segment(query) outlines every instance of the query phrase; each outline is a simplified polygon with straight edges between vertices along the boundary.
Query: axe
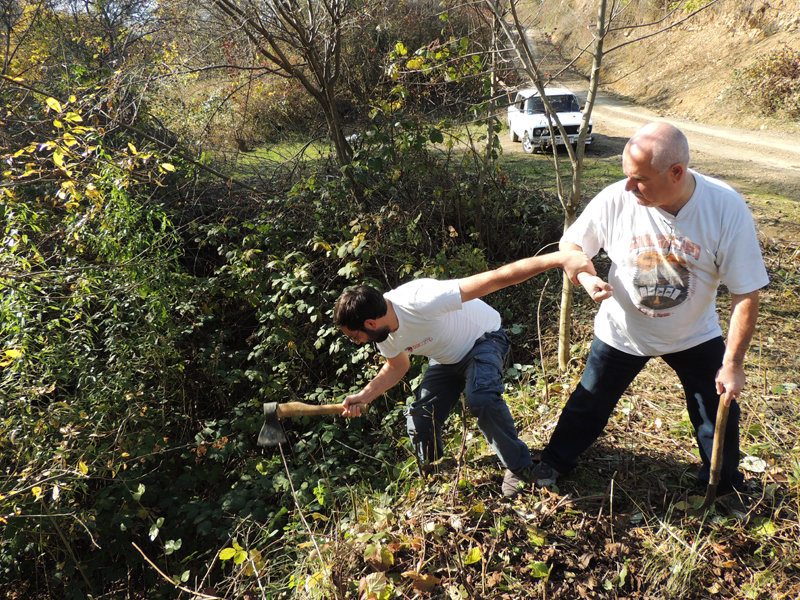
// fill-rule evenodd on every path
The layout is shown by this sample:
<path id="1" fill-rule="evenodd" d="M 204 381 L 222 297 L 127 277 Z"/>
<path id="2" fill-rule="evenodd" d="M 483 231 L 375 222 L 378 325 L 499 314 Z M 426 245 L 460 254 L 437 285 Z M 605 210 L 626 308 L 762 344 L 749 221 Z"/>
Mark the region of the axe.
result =
<path id="1" fill-rule="evenodd" d="M 300 402 L 293 402 L 283 403 L 272 402 L 263 404 L 265 420 L 258 437 L 258 446 L 272 446 L 288 442 L 278 419 L 300 416 L 314 416 L 332 414 L 340 414 L 343 410 L 343 404 L 333 404 L 313 405 Z M 354 404 L 364 413 L 366 410 L 367 404 Z"/>
<path id="2" fill-rule="evenodd" d="M 717 411 L 710 467 L 710 477 L 705 497 L 701 506 L 697 509 L 689 512 L 694 516 L 702 515 L 705 511 L 713 505 L 716 499 L 716 491 L 720 479 L 724 439 L 730 406 L 726 406 L 722 400 L 721 395 Z"/>

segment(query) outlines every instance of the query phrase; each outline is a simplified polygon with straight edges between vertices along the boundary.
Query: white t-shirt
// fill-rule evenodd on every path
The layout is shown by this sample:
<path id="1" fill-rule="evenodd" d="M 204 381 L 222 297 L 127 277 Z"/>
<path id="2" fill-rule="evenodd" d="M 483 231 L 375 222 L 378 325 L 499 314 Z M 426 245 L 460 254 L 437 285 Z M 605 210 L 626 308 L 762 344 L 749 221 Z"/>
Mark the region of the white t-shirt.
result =
<path id="1" fill-rule="evenodd" d="M 691 348 L 722 334 L 715 306 L 716 291 L 721 280 L 734 294 L 747 294 L 769 284 L 752 217 L 742 197 L 724 182 L 690 171 L 696 180 L 696 189 L 688 202 L 675 217 L 661 209 L 640 206 L 632 192 L 625 191 L 626 180 L 611 185 L 595 197 L 561 239 L 580 246 L 591 259 L 603 248 L 612 261 L 608 282 L 615 288 L 612 297 L 602 302 L 595 320 L 595 335 L 604 342 L 627 353 L 642 356 L 658 356 Z"/>
<path id="2" fill-rule="evenodd" d="M 417 279 L 384 294 L 385 298 L 392 303 L 398 320 L 399 328 L 377 347 L 384 357 L 393 358 L 402 352 L 429 357 L 432 361 L 444 364 L 457 364 L 472 348 L 479 337 L 485 333 L 501 329 L 501 319 L 498 312 L 478 298 L 462 304 L 458 280 L 441 281 L 432 279 Z"/>

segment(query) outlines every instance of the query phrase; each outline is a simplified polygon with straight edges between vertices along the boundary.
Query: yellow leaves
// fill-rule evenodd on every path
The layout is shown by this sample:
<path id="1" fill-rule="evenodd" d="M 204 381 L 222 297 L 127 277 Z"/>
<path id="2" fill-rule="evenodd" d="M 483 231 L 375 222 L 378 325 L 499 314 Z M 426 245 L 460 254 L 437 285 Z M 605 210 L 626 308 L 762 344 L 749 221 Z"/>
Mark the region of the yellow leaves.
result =
<path id="1" fill-rule="evenodd" d="M 82 459 L 80 462 L 79 460 L 78 468 L 80 472 L 84 475 L 88 475 L 89 469 L 88 470 L 88 466 Z"/>
<path id="2" fill-rule="evenodd" d="M 483 502 L 478 502 L 470 508 L 470 512 L 474 517 L 479 517 L 486 513 L 486 509 Z"/>
<path id="3" fill-rule="evenodd" d="M 31 489 L 35 499 L 38 500 L 40 499 L 43 493 L 43 489 L 38 486 L 36 486 Z"/>
<path id="4" fill-rule="evenodd" d="M 221 550 L 219 556 L 221 560 L 225 561 L 233 559 L 234 564 L 239 565 L 248 559 L 249 555 L 235 540 L 231 547 Z"/>
<path id="5" fill-rule="evenodd" d="M 480 548 L 476 546 L 470 549 L 464 559 L 464 564 L 467 565 L 477 563 L 482 560 L 482 552 Z"/>
<path id="6" fill-rule="evenodd" d="M 386 571 L 394 565 L 394 556 L 391 550 L 387 547 L 379 543 L 368 545 L 364 553 L 364 559 L 369 564 L 377 571 Z"/>
<path id="7" fill-rule="evenodd" d="M 138 150 L 137 149 L 132 143 L 128 143 L 128 148 L 131 153 L 131 154 L 136 155 L 138 154 Z"/>
<path id="8" fill-rule="evenodd" d="M 329 252 L 332 248 L 330 244 L 326 242 L 321 240 L 317 240 L 314 244 L 313 249 L 315 251 L 322 249 Z"/>
<path id="9" fill-rule="evenodd" d="M 175 166 L 170 163 L 161 163 L 160 166 L 163 170 L 171 172 L 175 172 Z"/>
<path id="10" fill-rule="evenodd" d="M 85 189 L 85 193 L 87 197 L 92 198 L 100 198 L 101 196 L 100 192 L 98 191 L 96 187 L 93 183 L 88 183 Z"/>
<path id="11" fill-rule="evenodd" d="M 65 169 L 64 157 L 64 153 L 60 148 L 56 148 L 56 149 L 53 153 L 53 160 L 57 167 L 61 169 Z"/>
<path id="12" fill-rule="evenodd" d="M 393 587 L 384 573 L 373 573 L 363 578 L 359 581 L 359 597 L 363 600 L 388 600 L 393 594 Z"/>
<path id="13" fill-rule="evenodd" d="M 58 113 L 62 112 L 62 106 L 59 101 L 51 97 L 46 98 L 46 103 L 48 107 Z"/>
<path id="14" fill-rule="evenodd" d="M 4 359 L 0 363 L 0 367 L 4 367 L 10 365 L 15 360 L 19 358 L 23 355 L 23 351 L 18 349 L 10 349 L 5 351 L 3 355 Z"/>
<path id="15" fill-rule="evenodd" d="M 420 69 L 424 65 L 424 61 L 418 58 L 414 58 L 409 60 L 406 65 L 408 69 L 412 70 L 416 70 Z"/>
<path id="16" fill-rule="evenodd" d="M 419 591 L 430 593 L 439 582 L 440 584 L 440 579 L 432 575 L 427 574 L 425 575 L 420 574 L 413 571 L 407 571 L 402 573 L 403 576 L 409 578 L 413 581 L 413 588 Z"/>

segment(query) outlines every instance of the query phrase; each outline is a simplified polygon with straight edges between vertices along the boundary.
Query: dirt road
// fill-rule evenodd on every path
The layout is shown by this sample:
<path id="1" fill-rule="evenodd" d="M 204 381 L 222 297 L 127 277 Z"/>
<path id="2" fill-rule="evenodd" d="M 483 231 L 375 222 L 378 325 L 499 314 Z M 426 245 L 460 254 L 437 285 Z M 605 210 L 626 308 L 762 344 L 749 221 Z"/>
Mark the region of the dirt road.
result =
<path id="1" fill-rule="evenodd" d="M 621 153 L 630 135 L 647 122 L 666 121 L 678 127 L 688 136 L 691 152 L 691 167 L 701 172 L 727 181 L 749 199 L 776 196 L 785 200 L 766 201 L 766 206 L 751 206 L 763 233 L 774 238 L 797 237 L 800 232 L 800 218 L 789 218 L 788 212 L 800 213 L 800 141 L 794 136 L 710 125 L 696 121 L 672 119 L 605 93 L 600 93 L 592 114 L 595 141 L 589 156 L 621 161 Z M 558 83 L 576 92 L 581 102 L 585 101 L 587 89 L 586 80 L 571 79 Z M 521 144 L 510 143 L 506 134 L 501 141 L 506 152 L 522 152 Z M 547 160 L 539 155 L 534 155 L 531 160 Z"/>
<path id="2" fill-rule="evenodd" d="M 651 121 L 666 121 L 678 127 L 687 135 L 692 153 L 692 166 L 705 173 L 735 181 L 741 191 L 752 190 L 755 186 L 779 195 L 785 195 L 800 200 L 800 141 L 796 137 L 761 131 L 754 131 L 709 125 L 694 121 L 687 121 L 664 118 L 656 113 L 641 107 L 634 106 L 606 94 L 601 94 L 593 112 L 593 118 L 598 141 L 598 151 L 619 149 L 631 134 L 642 125 Z"/>

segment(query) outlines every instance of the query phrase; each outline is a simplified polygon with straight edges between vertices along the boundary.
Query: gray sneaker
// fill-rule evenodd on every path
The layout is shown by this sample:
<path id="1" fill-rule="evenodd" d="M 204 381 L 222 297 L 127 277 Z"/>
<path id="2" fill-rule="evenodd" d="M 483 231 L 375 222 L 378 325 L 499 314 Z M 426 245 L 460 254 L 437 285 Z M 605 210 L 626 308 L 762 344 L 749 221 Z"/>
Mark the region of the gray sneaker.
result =
<path id="1" fill-rule="evenodd" d="M 731 493 L 717 498 L 716 505 L 726 514 L 730 517 L 743 524 L 747 524 L 750 517 L 750 509 L 748 505 L 747 497 L 737 492 Z"/>
<path id="2" fill-rule="evenodd" d="M 556 483 L 559 474 L 555 469 L 543 462 L 540 462 L 532 471 L 533 481 L 535 486 L 544 487 L 549 487 Z"/>
<path id="3" fill-rule="evenodd" d="M 516 496 L 525 488 L 526 484 L 529 484 L 533 479 L 530 465 L 514 471 L 510 470 L 506 470 L 502 486 L 502 491 L 505 498 L 512 498 Z"/>

